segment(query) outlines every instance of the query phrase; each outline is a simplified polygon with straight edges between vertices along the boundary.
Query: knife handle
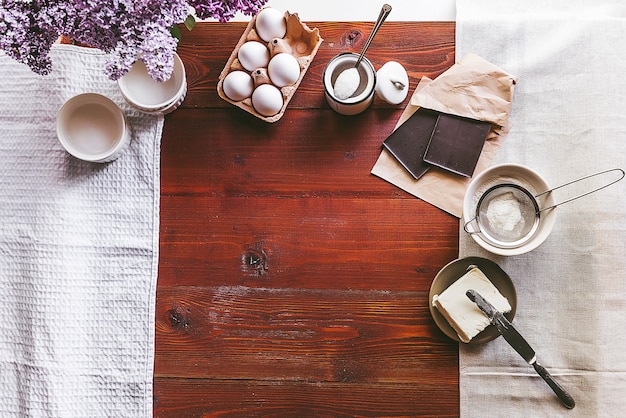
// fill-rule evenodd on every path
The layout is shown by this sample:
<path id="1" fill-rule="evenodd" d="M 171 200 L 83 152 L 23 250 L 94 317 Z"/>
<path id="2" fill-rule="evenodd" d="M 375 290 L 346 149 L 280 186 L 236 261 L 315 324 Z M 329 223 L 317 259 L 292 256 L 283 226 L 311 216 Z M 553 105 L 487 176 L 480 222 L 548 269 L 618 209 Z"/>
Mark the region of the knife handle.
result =
<path id="1" fill-rule="evenodd" d="M 552 389 L 566 408 L 571 409 L 575 407 L 575 402 L 571 395 L 562 387 L 544 367 L 537 362 L 533 362 L 533 366 L 536 371 L 545 381 Z"/>

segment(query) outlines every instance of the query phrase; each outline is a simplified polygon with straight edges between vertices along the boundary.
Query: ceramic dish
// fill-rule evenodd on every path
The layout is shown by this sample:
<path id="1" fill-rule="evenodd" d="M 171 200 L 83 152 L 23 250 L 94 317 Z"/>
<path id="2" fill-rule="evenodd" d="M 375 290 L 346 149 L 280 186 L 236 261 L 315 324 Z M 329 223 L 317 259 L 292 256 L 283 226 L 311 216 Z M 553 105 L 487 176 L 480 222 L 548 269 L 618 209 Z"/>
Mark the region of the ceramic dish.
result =
<path id="1" fill-rule="evenodd" d="M 141 109 L 136 106 L 132 106 L 136 109 L 145 114 L 154 115 L 166 115 L 173 112 L 175 110 L 184 102 L 186 96 L 187 90 L 186 85 L 185 88 L 178 100 L 174 102 L 163 108 L 157 110 Z"/>
<path id="2" fill-rule="evenodd" d="M 457 341 L 461 341 L 455 331 L 432 303 L 433 296 L 441 293 L 453 283 L 464 275 L 471 265 L 476 265 L 490 280 L 503 296 L 507 298 L 511 306 L 511 311 L 504 315 L 510 322 L 514 318 L 517 306 L 517 298 L 514 286 L 509 276 L 493 261 L 479 257 L 468 257 L 455 260 L 443 267 L 437 274 L 432 282 L 429 294 L 429 308 L 434 321 L 441 331 L 450 338 Z M 489 325 L 486 329 L 481 332 L 472 339 L 468 344 L 481 344 L 492 340 L 500 335 L 493 325 Z"/>
<path id="3" fill-rule="evenodd" d="M 140 60 L 134 63 L 130 70 L 122 77 L 118 81 L 119 88 L 124 98 L 130 105 L 139 110 L 146 113 L 168 113 L 176 109 L 184 99 L 187 91 L 187 86 L 186 75 L 184 65 L 178 54 L 174 54 L 174 66 L 171 77 L 167 81 L 161 82 L 155 81 L 148 73 L 145 64 Z"/>
<path id="4" fill-rule="evenodd" d="M 486 234 L 475 231 L 474 224 L 477 214 L 477 208 L 482 196 L 491 188 L 503 184 L 514 184 L 520 186 L 534 196 L 550 189 L 546 181 L 536 172 L 526 167 L 515 164 L 502 164 L 493 166 L 476 176 L 470 183 L 465 194 L 463 204 L 463 216 L 464 228 L 481 247 L 495 254 L 507 256 L 523 254 L 535 249 L 545 241 L 550 234 L 556 221 L 556 208 L 543 212 L 539 216 L 538 225 L 535 231 L 515 245 L 503 245 Z M 550 192 L 536 199 L 539 207 L 548 207 L 554 205 L 554 197 Z"/>
<path id="5" fill-rule="evenodd" d="M 131 139 L 125 117 L 120 108 L 115 103 L 105 96 L 94 93 L 84 93 L 73 97 L 66 101 L 59 111 L 57 118 L 57 135 L 65 150 L 75 157 L 85 161 L 102 163 L 112 161 L 120 156 L 129 146 Z"/>

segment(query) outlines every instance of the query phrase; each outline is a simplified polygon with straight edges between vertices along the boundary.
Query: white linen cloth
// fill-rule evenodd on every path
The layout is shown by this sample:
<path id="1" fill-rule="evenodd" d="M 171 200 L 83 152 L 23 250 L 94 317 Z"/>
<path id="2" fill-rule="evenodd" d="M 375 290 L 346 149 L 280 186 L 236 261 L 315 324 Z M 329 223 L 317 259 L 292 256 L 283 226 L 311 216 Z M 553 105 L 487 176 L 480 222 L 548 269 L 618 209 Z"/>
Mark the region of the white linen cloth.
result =
<path id="1" fill-rule="evenodd" d="M 163 117 L 141 115 L 126 105 L 115 83 L 105 76 L 103 70 L 105 57 L 100 51 L 67 45 L 55 45 L 52 51 L 53 73 L 42 78 L 0 52 L 0 223 L 0 403 L 0 417 L 151 417 L 154 349 L 154 319 L 158 255 L 160 179 L 160 146 Z M 56 114 L 62 104 L 71 97 L 82 92 L 96 92 L 109 97 L 123 109 L 132 131 L 132 144 L 118 160 L 105 164 L 83 162 L 65 153 L 56 136 Z"/>
<path id="2" fill-rule="evenodd" d="M 460 257 L 476 255 L 494 259 L 511 277 L 517 289 L 518 309 L 513 323 L 535 349 L 539 360 L 574 397 L 577 407 L 568 411 L 530 366 L 501 337 L 484 345 L 460 345 L 460 403 L 462 417 L 622 417 L 626 412 L 626 257 L 626 180 L 604 190 L 557 208 L 556 226 L 547 241 L 534 251 L 520 256 L 500 257 L 483 250 L 460 228 Z M 615 167 L 626 168 L 626 10 L 622 1 L 540 1 L 457 0 L 456 57 L 472 52 L 516 75 L 517 83 L 510 119 L 512 128 L 492 163 L 519 163 L 534 169 L 553 187 L 583 175 Z"/>

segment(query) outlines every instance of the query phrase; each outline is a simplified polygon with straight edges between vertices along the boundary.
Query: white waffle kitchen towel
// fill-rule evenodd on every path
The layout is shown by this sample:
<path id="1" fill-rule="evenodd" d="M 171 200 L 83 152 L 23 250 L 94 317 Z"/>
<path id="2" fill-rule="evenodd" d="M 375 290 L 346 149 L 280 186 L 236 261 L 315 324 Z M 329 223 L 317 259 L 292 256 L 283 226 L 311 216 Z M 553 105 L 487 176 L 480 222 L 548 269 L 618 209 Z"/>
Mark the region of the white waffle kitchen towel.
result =
<path id="1" fill-rule="evenodd" d="M 67 45 L 55 45 L 52 50 L 53 72 L 45 78 L 0 53 L 0 269 L 0 417 L 152 417 L 152 391 L 154 348 L 154 317 L 158 260 L 160 144 L 164 117 L 140 115 L 125 103 L 114 82 L 109 80 L 103 71 L 105 57 L 100 51 Z M 109 97 L 123 109 L 132 130 L 132 145 L 118 160 L 106 164 L 88 163 L 67 155 L 56 137 L 56 115 L 63 102 L 82 92 L 96 92 Z"/>
<path id="2" fill-rule="evenodd" d="M 513 323 L 536 351 L 537 358 L 574 397 L 577 406 L 572 410 L 566 409 L 531 367 L 501 337 L 484 345 L 460 345 L 460 404 L 462 417 L 623 417 L 626 413 L 626 258 L 626 179 L 613 186 L 557 208 L 555 228 L 540 248 L 519 256 L 499 257 L 483 250 L 460 228 L 460 256 L 485 256 L 497 262 L 510 276 L 516 288 L 518 305 Z M 550 186 L 556 186 L 584 175 L 615 167 L 626 168 L 626 9 L 623 0 L 565 0 L 542 1 L 457 0 L 457 57 L 473 52 L 514 74 L 517 82 L 510 118 L 512 129 L 493 162 L 522 164 L 538 172 Z M 590 189 L 588 185 L 573 188 L 576 193 L 556 191 L 556 200 Z"/>

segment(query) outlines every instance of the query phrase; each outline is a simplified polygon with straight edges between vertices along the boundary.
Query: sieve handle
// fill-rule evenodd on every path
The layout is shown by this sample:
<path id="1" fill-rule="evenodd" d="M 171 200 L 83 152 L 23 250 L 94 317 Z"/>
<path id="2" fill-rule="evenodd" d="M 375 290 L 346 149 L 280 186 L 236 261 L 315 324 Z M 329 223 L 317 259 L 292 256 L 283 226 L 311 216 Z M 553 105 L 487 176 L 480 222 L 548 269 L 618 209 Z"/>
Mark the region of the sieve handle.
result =
<path id="1" fill-rule="evenodd" d="M 478 230 L 472 230 L 468 229 L 469 225 L 473 222 L 477 220 L 478 216 L 475 216 L 463 225 L 463 229 L 466 230 L 464 231 L 471 235 L 480 233 L 481 232 L 478 222 L 476 222 L 476 224 L 478 228 Z"/>
<path id="2" fill-rule="evenodd" d="M 618 168 L 613 168 L 585 176 L 545 191 L 536 195 L 535 194 L 535 198 L 542 196 L 553 191 L 586 179 L 605 174 L 613 172 L 620 172 L 621 176 L 615 180 L 612 181 L 602 186 L 574 197 L 568 199 L 545 208 L 539 209 L 538 213 L 539 212 L 554 208 L 565 203 L 567 203 L 603 189 L 623 179 L 625 175 L 624 169 Z"/>

